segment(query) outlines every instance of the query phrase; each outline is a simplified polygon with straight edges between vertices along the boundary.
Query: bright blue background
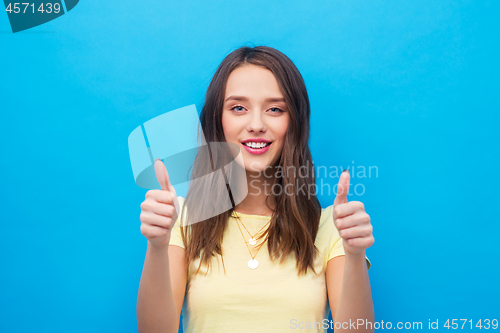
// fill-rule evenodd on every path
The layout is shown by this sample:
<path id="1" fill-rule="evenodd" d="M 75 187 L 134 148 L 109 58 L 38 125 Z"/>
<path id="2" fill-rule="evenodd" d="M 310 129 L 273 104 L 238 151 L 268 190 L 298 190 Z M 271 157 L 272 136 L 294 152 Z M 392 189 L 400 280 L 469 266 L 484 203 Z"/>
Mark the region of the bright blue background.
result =
<path id="1" fill-rule="evenodd" d="M 446 319 L 499 319 L 498 203 L 499 199 L 498 149 L 499 99 L 499 1 L 325 1 L 321 3 L 253 1 L 169 2 L 124 0 L 119 2 L 86 0 L 62 17 L 28 31 L 12 35 L 6 13 L 0 15 L 1 73 L 0 77 L 1 143 L 1 217 L 0 332 L 136 332 L 136 301 L 147 242 L 140 232 L 140 205 L 147 191 L 135 186 L 128 154 L 127 137 L 134 128 L 159 114 L 194 103 L 200 111 L 205 91 L 218 64 L 229 52 L 242 45 L 269 45 L 282 51 L 295 62 L 306 82 L 312 106 L 311 147 L 315 164 L 331 166 L 378 166 L 378 177 L 352 180 L 365 186 L 365 195 L 349 197 L 363 202 L 374 226 L 375 244 L 366 252 L 373 264 L 370 273 L 377 322 L 421 321 L 426 329 L 429 321 L 439 319 L 440 330 Z M 323 206 L 332 205 L 334 194 L 320 196 Z M 326 179 L 333 186 L 339 179 Z"/>

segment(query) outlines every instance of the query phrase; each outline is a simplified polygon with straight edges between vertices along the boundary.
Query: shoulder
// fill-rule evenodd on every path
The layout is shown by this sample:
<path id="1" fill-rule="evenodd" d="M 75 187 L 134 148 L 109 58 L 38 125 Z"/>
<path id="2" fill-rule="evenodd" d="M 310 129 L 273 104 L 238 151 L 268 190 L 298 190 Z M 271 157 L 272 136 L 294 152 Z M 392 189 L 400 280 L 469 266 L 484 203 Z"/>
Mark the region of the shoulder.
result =
<path id="1" fill-rule="evenodd" d="M 185 199 L 185 198 L 180 196 L 177 196 L 177 199 L 181 207 L 182 207 L 183 203 L 184 205 Z"/>
<path id="2" fill-rule="evenodd" d="M 177 196 L 177 199 L 179 204 L 178 211 L 177 210 L 178 217 L 176 221 L 176 225 L 177 227 L 186 225 L 185 220 L 186 222 L 186 210 L 184 206 L 185 206 L 185 198 L 180 196 Z"/>
<path id="3" fill-rule="evenodd" d="M 333 231 L 334 228 L 336 230 L 333 219 L 333 205 L 331 205 L 327 207 L 322 209 L 321 214 L 319 226 L 319 228 L 327 229 Z"/>
<path id="4" fill-rule="evenodd" d="M 333 219 L 333 204 L 327 207 L 322 209 L 318 231 L 317 240 L 322 241 L 329 241 L 333 238 L 336 240 L 340 238 L 337 228 L 335 226 Z"/>
<path id="5" fill-rule="evenodd" d="M 181 233 L 181 228 L 180 230 L 181 225 L 186 225 L 181 223 L 181 220 L 185 220 L 185 218 L 181 213 L 184 207 L 185 198 L 179 196 L 177 197 L 179 204 L 179 211 L 177 212 L 178 216 L 178 217 L 173 226 L 172 229 L 170 241 L 170 245 L 175 245 L 180 247 L 185 248 L 185 245 L 183 241 Z"/>
<path id="6" fill-rule="evenodd" d="M 322 212 L 320 222 L 317 239 L 315 244 L 319 247 L 325 249 L 327 253 L 325 265 L 328 260 L 336 256 L 344 254 L 343 241 L 334 223 L 333 218 L 333 204 L 321 210 Z M 369 270 L 371 267 L 371 263 L 367 256 L 365 259 Z"/>

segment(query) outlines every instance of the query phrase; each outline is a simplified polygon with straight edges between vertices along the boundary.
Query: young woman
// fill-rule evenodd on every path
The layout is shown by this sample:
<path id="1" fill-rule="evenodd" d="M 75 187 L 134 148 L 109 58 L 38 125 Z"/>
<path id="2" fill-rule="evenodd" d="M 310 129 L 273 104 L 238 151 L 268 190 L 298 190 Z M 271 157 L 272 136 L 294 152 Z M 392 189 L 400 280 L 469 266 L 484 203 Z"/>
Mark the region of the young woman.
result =
<path id="1" fill-rule="evenodd" d="M 334 327 L 336 331 L 373 332 L 374 313 L 368 271 L 371 265 L 366 256 L 366 249 L 374 243 L 370 218 L 361 202 L 347 200 L 350 176 L 348 171 L 340 175 L 337 196 L 333 204 L 322 211 L 313 187 L 315 180 L 311 154 L 308 146 L 310 109 L 309 99 L 302 76 L 289 58 L 270 46 L 241 47 L 228 55 L 219 66 L 208 88 L 200 119 L 206 142 L 225 142 L 239 146 L 246 173 L 248 193 L 240 203 L 233 199 L 230 186 L 204 197 L 221 198 L 223 191 L 228 191 L 235 207 L 202 221 L 188 221 L 210 205 L 200 203 L 199 190 L 191 186 L 185 199 L 177 196 L 162 162 L 156 174 L 163 190 L 149 190 L 141 207 L 141 232 L 149 241 L 139 289 L 137 308 L 139 332 L 177 332 L 182 309 L 184 332 L 286 332 L 304 329 L 318 333 Z M 193 165 L 193 175 L 207 175 L 207 166 L 203 164 L 201 151 Z M 333 322 L 326 320 L 331 309 Z M 210 156 L 210 165 L 214 167 L 215 158 Z"/>

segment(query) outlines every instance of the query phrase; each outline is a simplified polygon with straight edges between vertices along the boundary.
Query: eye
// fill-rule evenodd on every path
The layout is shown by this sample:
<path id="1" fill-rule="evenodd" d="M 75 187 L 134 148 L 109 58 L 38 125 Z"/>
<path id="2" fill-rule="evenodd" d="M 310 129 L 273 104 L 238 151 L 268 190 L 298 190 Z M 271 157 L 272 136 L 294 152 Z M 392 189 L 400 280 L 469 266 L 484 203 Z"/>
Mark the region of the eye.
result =
<path id="1" fill-rule="evenodd" d="M 271 110 L 271 113 L 275 113 L 275 114 L 279 113 L 283 113 L 284 111 L 282 109 L 275 107 L 268 109 Z M 275 111 L 272 111 L 273 110 Z"/>
<path id="2" fill-rule="evenodd" d="M 235 106 L 233 107 L 229 110 L 233 110 L 237 112 L 241 112 L 245 110 L 244 109 L 242 106 Z M 242 108 L 239 110 L 235 109 L 237 108 Z"/>

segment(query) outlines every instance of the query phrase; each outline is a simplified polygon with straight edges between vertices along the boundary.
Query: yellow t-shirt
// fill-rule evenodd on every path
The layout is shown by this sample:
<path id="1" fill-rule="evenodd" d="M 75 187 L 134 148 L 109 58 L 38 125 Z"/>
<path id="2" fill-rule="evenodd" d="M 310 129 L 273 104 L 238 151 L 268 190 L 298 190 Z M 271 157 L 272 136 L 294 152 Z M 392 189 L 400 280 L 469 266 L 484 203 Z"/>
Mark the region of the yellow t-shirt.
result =
<path id="1" fill-rule="evenodd" d="M 251 257 L 242 235 L 248 240 L 250 237 L 242 225 L 238 228 L 237 220 L 234 216 L 238 216 L 248 231 L 254 235 L 271 219 L 267 216 L 252 215 L 233 212 L 225 231 L 222 247 L 224 258 L 224 268 L 220 256 L 214 257 L 207 275 L 207 267 L 203 264 L 195 276 L 199 263 L 199 259 L 192 262 L 189 268 L 185 297 L 183 307 L 183 329 L 185 333 L 212 332 L 222 333 L 227 332 L 296 332 L 299 327 L 306 328 L 308 324 L 312 327 L 308 332 L 325 332 L 323 324 L 329 325 L 328 318 L 330 310 L 327 293 L 325 275 L 328 260 L 337 256 L 345 255 L 341 239 L 333 221 L 333 205 L 322 210 L 319 229 L 315 244 L 319 251 L 314 264 L 317 276 L 309 268 L 307 275 L 298 276 L 293 252 L 281 266 L 278 260 L 274 262 L 270 261 L 266 243 L 262 246 L 255 257 L 256 250 L 250 245 L 250 250 L 259 263 L 258 269 L 250 269 L 247 264 Z M 170 245 L 184 247 L 180 232 L 179 218 L 171 233 Z M 178 197 L 181 208 L 185 198 Z M 366 256 L 368 270 L 371 264 Z"/>

